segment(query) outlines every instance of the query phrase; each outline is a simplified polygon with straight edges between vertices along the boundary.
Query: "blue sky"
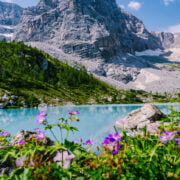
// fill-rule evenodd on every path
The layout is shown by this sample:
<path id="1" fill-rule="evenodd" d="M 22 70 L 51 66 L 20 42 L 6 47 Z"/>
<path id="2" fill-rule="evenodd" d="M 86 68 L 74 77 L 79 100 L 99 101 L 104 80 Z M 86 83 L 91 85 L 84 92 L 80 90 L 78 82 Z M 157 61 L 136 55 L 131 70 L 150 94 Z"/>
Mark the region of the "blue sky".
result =
<path id="1" fill-rule="evenodd" d="M 134 15 L 143 21 L 145 25 L 148 30 L 163 31 L 180 32 L 180 0 L 117 0 L 117 3 L 123 8 L 127 11 L 132 13 Z M 0 1 L 12 2 L 16 3 L 24 7 L 32 6 L 37 4 L 39 0 L 2 0 Z"/>

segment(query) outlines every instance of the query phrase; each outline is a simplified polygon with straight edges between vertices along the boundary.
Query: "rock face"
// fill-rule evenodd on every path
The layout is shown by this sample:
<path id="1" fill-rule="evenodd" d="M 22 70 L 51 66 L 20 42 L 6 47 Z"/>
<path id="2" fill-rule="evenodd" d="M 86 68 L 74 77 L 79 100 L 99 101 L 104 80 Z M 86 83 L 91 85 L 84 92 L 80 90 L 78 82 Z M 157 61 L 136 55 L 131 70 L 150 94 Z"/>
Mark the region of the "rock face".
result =
<path id="1" fill-rule="evenodd" d="M 176 33 L 172 34 L 174 33 L 165 32 L 155 33 L 157 32 L 152 32 L 152 34 L 159 38 L 160 42 L 161 42 L 163 47 L 166 48 L 175 48 L 173 47 L 177 48 L 180 48 L 180 33 Z"/>
<path id="2" fill-rule="evenodd" d="M 14 30 L 14 26 L 16 26 L 18 24 L 23 12 L 23 8 L 15 4 L 11 3 L 1 2 L 0 0 L 0 39 L 7 38 L 5 39 L 10 40 L 13 34 Z"/>
<path id="3" fill-rule="evenodd" d="M 136 51 L 141 51 L 147 49 L 151 49 L 162 48 L 158 38 L 147 31 L 142 22 L 132 15 L 119 8 L 114 0 L 48 0 L 50 1 L 41 0 L 36 7 L 33 7 L 25 9 L 23 15 L 14 35 L 14 39 L 18 41 L 37 42 L 46 43 L 42 45 L 42 49 L 48 52 L 49 47 L 54 46 L 53 51 L 59 48 L 62 52 L 59 56 L 63 57 L 62 54 L 65 54 L 65 59 L 74 59 L 75 55 L 78 62 L 86 67 L 87 71 L 102 76 L 110 77 L 113 79 L 127 83 L 135 79 L 138 74 L 137 67 L 128 69 L 122 58 L 123 54 L 132 53 L 132 54 Z M 144 66 L 140 61 L 140 66 Z M 134 59 L 130 58 L 132 62 Z"/>
<path id="4" fill-rule="evenodd" d="M 136 110 L 131 112 L 128 116 L 123 119 L 125 125 L 127 129 L 142 129 L 144 127 L 154 123 L 155 122 L 166 116 L 154 105 L 152 104 L 145 104 L 144 106 L 139 109 Z M 122 123 L 121 121 L 117 121 L 116 124 L 117 127 L 122 128 Z"/>
<path id="5" fill-rule="evenodd" d="M 141 51 L 147 49 L 155 49 L 161 47 L 157 38 L 147 31 L 141 21 L 132 15 L 120 9 L 114 0 L 47 0 L 41 0 L 36 7 L 29 8 L 25 10 L 22 18 L 15 34 L 15 40 L 32 41 L 42 41 L 49 40 L 60 48 L 66 53 L 75 53 L 80 55 L 80 57 L 93 58 L 99 57 L 104 58 L 109 58 L 117 55 L 122 52 L 127 52 L 132 53 L 135 51 Z"/>
<path id="6" fill-rule="evenodd" d="M 25 41 L 27 44 L 40 49 L 61 60 L 63 59 L 67 61 L 69 65 L 80 68 L 85 68 L 90 73 L 112 85 L 122 89 L 139 89 L 147 91 L 165 93 L 163 92 L 180 93 L 180 88 L 177 83 L 173 83 L 179 81 L 179 71 L 176 69 L 172 71 L 160 67 L 158 63 L 179 63 L 179 56 L 174 59 L 174 55 L 165 57 L 159 56 L 157 58 L 152 57 L 137 57 L 136 52 L 147 50 L 153 50 L 180 46 L 180 35 L 178 34 L 149 32 L 140 20 L 127 12 L 118 7 L 115 0 L 40 0 L 37 6 L 28 8 L 24 10 L 23 15 L 15 31 L 13 39 L 19 41 Z M 164 53 L 168 55 L 173 52 Z M 152 77 L 148 75 L 152 73 Z"/>

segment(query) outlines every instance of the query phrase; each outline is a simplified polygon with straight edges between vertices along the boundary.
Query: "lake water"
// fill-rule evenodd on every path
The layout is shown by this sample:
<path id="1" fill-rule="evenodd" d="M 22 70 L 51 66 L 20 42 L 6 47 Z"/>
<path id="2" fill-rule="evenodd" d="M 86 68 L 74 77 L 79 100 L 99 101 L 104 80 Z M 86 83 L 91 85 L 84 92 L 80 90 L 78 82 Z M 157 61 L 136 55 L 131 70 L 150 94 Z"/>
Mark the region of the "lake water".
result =
<path id="1" fill-rule="evenodd" d="M 53 123 L 56 122 L 59 117 L 63 117 L 68 118 L 68 112 L 72 110 L 76 110 L 81 113 L 77 116 L 80 118 L 80 122 L 75 122 L 74 124 L 80 131 L 70 135 L 70 139 L 75 140 L 79 140 L 77 139 L 83 138 L 83 140 L 92 139 L 99 142 L 109 133 L 114 131 L 113 126 L 116 120 L 122 118 L 126 115 L 133 110 L 140 108 L 143 105 L 135 105 L 130 104 L 128 105 L 98 105 L 76 106 L 65 106 L 42 108 L 36 108 L 14 109 L 0 109 L 0 129 L 5 129 L 13 135 L 22 129 L 27 130 L 32 130 L 38 127 L 42 127 L 43 131 L 43 125 L 40 125 L 35 122 L 37 113 L 42 110 L 48 110 L 48 121 Z M 170 112 L 169 107 L 172 106 L 176 109 L 180 111 L 180 103 L 176 103 L 172 104 L 156 104 L 166 114 Z M 55 133 L 59 136 L 59 132 L 58 129 L 55 129 Z M 52 138 L 50 134 L 48 133 L 46 134 Z"/>

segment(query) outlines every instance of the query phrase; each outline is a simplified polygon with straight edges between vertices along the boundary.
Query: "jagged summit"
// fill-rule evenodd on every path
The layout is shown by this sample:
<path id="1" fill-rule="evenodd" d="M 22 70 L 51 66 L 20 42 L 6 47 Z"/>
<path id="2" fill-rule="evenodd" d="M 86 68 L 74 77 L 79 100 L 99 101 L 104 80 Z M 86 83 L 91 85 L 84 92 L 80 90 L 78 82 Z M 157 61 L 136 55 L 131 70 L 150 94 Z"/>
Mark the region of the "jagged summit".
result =
<path id="1" fill-rule="evenodd" d="M 9 3 L 0 1 L 0 25 L 12 25 L 10 26 L 16 25 L 18 24 L 23 11 L 23 8 L 18 5 L 13 3 Z"/>
<path id="2" fill-rule="evenodd" d="M 121 88 L 136 88 L 150 91 L 177 92 L 180 88 L 174 81 L 178 81 L 176 69 L 171 72 L 163 67 L 155 64 L 158 62 L 167 62 L 168 57 L 166 56 L 162 61 L 162 57 L 154 58 L 150 60 L 146 57 L 136 56 L 137 52 L 141 52 L 147 50 L 157 50 L 159 54 L 162 54 L 161 49 L 170 45 L 171 43 L 171 34 L 164 34 L 152 33 L 147 30 L 144 25 L 143 22 L 131 14 L 123 10 L 117 5 L 115 0 L 40 0 L 37 6 L 31 7 L 24 10 L 23 15 L 18 25 L 14 34 L 14 40 L 19 41 L 23 41 L 31 45 L 41 49 L 60 59 L 66 59 L 70 65 L 73 61 L 73 66 L 87 69 L 87 71 L 94 74 L 108 82 Z M 176 44 L 178 38 L 173 35 L 175 44 Z M 171 77 L 171 85 L 166 81 Z M 149 67 L 150 71 L 147 70 Z M 157 76 L 154 75 L 155 72 Z"/>
<path id="3" fill-rule="evenodd" d="M 157 38 L 147 31 L 141 21 L 135 17 L 119 8 L 114 0 L 49 0 L 41 0 L 36 7 L 29 8 L 25 11 L 15 35 L 15 40 L 32 41 L 43 41 L 47 40 L 63 49 L 64 53 L 76 53 L 84 56 L 84 51 L 87 52 L 85 56 L 94 58 L 96 56 L 104 58 L 105 57 L 111 57 L 118 54 L 120 51 L 132 53 L 137 50 L 139 51 L 147 49 L 155 49 L 160 47 Z M 81 49 L 83 50 L 83 54 L 80 53 Z M 88 50 L 84 50 L 85 47 Z"/>

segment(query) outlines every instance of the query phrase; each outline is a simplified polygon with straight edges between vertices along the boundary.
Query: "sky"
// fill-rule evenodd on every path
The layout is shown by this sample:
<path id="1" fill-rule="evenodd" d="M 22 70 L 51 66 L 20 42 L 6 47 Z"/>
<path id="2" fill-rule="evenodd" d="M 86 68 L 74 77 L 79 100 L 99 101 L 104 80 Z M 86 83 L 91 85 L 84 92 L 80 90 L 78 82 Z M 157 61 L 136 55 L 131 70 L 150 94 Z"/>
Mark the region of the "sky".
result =
<path id="1" fill-rule="evenodd" d="M 152 30 L 160 32 L 160 31 L 179 32 L 180 32 L 180 0 L 116 0 L 119 6 L 125 10 L 131 13 L 137 17 L 142 20 L 148 30 Z M 32 6 L 37 4 L 39 0 L 0 0 L 1 1 L 9 2 L 13 2 L 18 4 L 23 7 L 25 7 Z"/>

